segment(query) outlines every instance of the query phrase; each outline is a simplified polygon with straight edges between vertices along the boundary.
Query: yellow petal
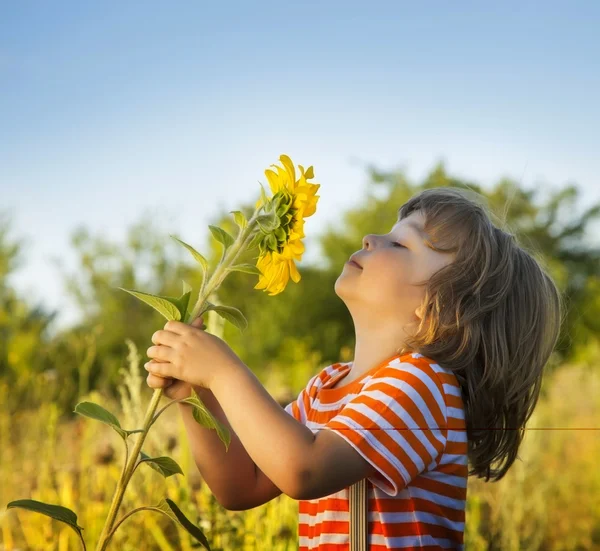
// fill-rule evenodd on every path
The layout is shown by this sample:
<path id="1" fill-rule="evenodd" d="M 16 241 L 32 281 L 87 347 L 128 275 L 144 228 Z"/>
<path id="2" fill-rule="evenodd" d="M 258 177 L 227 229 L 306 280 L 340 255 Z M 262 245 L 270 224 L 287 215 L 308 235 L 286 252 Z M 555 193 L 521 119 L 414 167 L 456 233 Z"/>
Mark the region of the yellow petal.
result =
<path id="1" fill-rule="evenodd" d="M 290 274 L 291 278 L 295 283 L 299 282 L 301 278 L 300 274 L 297 269 L 296 265 L 292 262 L 290 265 Z"/>
<path id="2" fill-rule="evenodd" d="M 280 155 L 280 160 L 286 169 L 286 170 L 289 175 L 290 181 L 294 187 L 296 179 L 294 165 L 290 158 L 286 154 Z"/>
<path id="3" fill-rule="evenodd" d="M 269 182 L 270 188 L 273 194 L 277 193 L 283 186 L 281 181 L 278 175 L 270 169 L 266 169 L 265 174 Z"/>

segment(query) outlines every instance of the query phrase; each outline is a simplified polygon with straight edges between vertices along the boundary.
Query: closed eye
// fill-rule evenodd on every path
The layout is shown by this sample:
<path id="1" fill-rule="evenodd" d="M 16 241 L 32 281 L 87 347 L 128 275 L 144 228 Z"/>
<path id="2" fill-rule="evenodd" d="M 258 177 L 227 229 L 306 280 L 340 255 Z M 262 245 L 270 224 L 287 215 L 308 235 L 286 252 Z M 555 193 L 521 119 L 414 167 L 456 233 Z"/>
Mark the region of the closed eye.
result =
<path id="1" fill-rule="evenodd" d="M 398 242 L 394 242 L 392 243 L 394 246 L 398 246 L 400 247 L 407 248 L 404 245 Z"/>

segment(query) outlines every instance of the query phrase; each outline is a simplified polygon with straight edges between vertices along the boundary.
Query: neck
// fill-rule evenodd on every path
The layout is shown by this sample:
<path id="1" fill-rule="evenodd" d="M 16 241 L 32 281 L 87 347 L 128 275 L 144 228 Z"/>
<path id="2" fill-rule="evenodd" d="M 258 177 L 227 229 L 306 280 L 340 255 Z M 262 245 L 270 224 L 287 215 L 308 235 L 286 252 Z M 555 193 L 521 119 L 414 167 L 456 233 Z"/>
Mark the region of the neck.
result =
<path id="1" fill-rule="evenodd" d="M 356 377 L 368 371 L 387 359 L 401 352 L 406 346 L 407 335 L 401 326 L 397 324 L 394 327 L 391 323 L 381 322 L 378 327 L 371 324 L 360 325 L 356 326 L 356 340 L 352 370 Z"/>

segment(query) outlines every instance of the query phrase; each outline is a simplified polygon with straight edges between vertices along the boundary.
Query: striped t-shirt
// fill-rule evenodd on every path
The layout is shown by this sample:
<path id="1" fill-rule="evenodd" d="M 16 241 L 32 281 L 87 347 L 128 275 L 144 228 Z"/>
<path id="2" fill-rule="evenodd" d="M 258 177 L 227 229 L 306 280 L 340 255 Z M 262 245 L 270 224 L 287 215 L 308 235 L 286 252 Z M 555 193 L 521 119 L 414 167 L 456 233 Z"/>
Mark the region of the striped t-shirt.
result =
<path id="1" fill-rule="evenodd" d="M 408 550 L 462 550 L 464 529 L 468 471 L 466 425 L 460 387 L 454 375 L 433 361 L 416 352 L 391 357 L 365 373 L 360 378 L 336 388 L 330 388 L 350 371 L 351 362 L 332 364 L 313 377 L 295 400 L 286 406 L 285 410 L 314 433 L 323 429 L 335 431 L 379 471 L 367 479 L 369 551 Z M 299 501 L 299 551 L 349 551 L 349 487 L 336 493 L 317 499 Z"/>

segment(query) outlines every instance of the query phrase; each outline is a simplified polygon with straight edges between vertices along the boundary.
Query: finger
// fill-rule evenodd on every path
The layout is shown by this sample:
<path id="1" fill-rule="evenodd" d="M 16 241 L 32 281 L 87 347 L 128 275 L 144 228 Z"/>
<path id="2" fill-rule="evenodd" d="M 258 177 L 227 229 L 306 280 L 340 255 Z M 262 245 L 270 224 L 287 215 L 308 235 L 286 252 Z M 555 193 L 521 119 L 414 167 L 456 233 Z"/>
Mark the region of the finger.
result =
<path id="1" fill-rule="evenodd" d="M 172 384 L 173 380 L 172 378 L 165 378 L 149 373 L 146 380 L 149 387 L 154 388 L 166 388 Z"/>
<path id="2" fill-rule="evenodd" d="M 145 369 L 152 374 L 158 376 L 165 378 L 171 377 L 172 378 L 176 378 L 176 374 L 177 375 L 175 366 L 169 362 L 158 362 L 148 361 L 144 366 Z"/>
<path id="3" fill-rule="evenodd" d="M 198 318 L 198 319 L 193 321 L 190 325 L 195 328 L 203 330 L 206 330 L 207 328 L 206 324 L 203 323 L 202 318 Z"/>
<path id="4" fill-rule="evenodd" d="M 168 346 L 173 347 L 177 340 L 178 336 L 171 331 L 162 330 L 158 330 L 153 334 L 151 339 L 154 344 L 159 345 L 163 344 Z"/>
<path id="5" fill-rule="evenodd" d="M 147 349 L 147 356 L 152 359 L 155 359 L 165 361 L 170 361 L 174 358 L 175 354 L 175 350 L 167 345 L 155 345 L 157 346 L 152 346 Z"/>
<path id="6" fill-rule="evenodd" d="M 170 320 L 165 323 L 164 330 L 170 331 L 179 335 L 185 335 L 190 333 L 190 329 L 189 325 L 175 320 Z"/>

